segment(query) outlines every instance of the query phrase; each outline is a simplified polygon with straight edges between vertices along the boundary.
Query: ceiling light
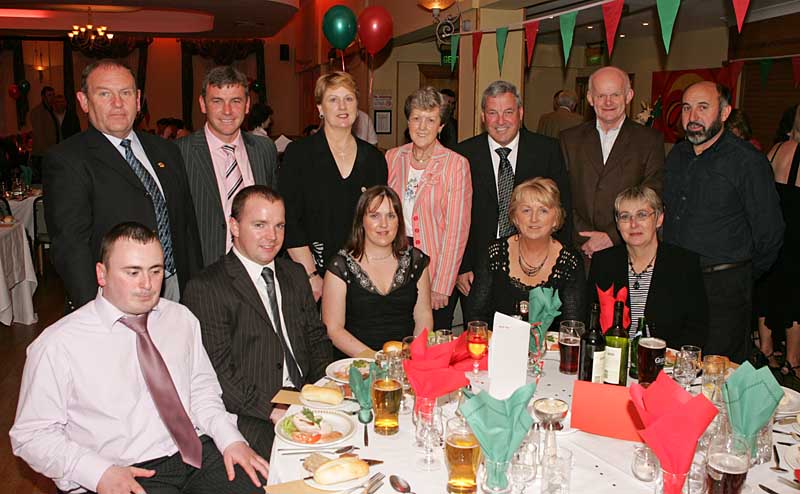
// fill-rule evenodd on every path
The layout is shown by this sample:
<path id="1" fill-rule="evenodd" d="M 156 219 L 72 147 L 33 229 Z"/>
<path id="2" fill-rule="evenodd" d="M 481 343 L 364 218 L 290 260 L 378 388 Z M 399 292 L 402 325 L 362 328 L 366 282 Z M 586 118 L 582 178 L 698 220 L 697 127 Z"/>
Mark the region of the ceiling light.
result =
<path id="1" fill-rule="evenodd" d="M 642 26 L 649 26 L 649 22 L 642 22 Z"/>
<path id="2" fill-rule="evenodd" d="M 620 34 L 619 36 L 620 38 L 624 38 L 627 36 L 624 34 Z"/>
<path id="3" fill-rule="evenodd" d="M 74 47 L 78 49 L 90 49 L 94 47 L 104 47 L 109 45 L 114 36 L 113 33 L 108 33 L 106 25 L 96 26 L 92 23 L 92 14 L 91 7 L 88 7 L 87 13 L 88 15 L 88 21 L 86 25 L 82 27 L 77 25 L 72 25 L 72 31 L 67 32 L 67 36 Z"/>
<path id="4" fill-rule="evenodd" d="M 587 29 L 591 29 L 590 30 L 594 28 L 594 26 L 590 25 L 589 26 L 588 24 Z"/>

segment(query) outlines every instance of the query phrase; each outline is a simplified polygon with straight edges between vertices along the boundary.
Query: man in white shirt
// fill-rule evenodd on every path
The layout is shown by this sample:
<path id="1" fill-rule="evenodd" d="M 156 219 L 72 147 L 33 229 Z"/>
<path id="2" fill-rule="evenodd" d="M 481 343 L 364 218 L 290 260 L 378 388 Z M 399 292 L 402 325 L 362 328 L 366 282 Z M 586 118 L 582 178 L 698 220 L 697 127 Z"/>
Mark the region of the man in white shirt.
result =
<path id="1" fill-rule="evenodd" d="M 274 426 L 285 411 L 272 407 L 271 398 L 283 387 L 301 388 L 305 383 L 313 383 L 324 375 L 324 369 L 332 360 L 332 347 L 325 327 L 322 323 L 303 267 L 287 258 L 275 258 L 283 245 L 285 222 L 284 200 L 273 190 L 261 184 L 243 188 L 234 198 L 229 224 L 234 246 L 228 254 L 208 267 L 188 285 L 182 300 L 200 320 L 204 344 L 219 378 L 223 393 L 223 400 L 229 412 L 238 414 L 238 427 L 256 451 L 265 457 L 269 457 L 274 437 Z"/>
<path id="2" fill-rule="evenodd" d="M 220 387 L 201 341 L 199 322 L 184 306 L 159 297 L 164 274 L 163 250 L 156 234 L 139 223 L 123 223 L 113 228 L 103 239 L 96 275 L 100 288 L 95 299 L 49 327 L 30 345 L 23 375 L 16 418 L 10 432 L 13 451 L 37 471 L 54 480 L 60 491 L 110 493 L 253 493 L 261 491 L 257 471 L 267 478 L 269 464 L 249 447 L 235 426 L 235 417 L 225 411 Z"/>

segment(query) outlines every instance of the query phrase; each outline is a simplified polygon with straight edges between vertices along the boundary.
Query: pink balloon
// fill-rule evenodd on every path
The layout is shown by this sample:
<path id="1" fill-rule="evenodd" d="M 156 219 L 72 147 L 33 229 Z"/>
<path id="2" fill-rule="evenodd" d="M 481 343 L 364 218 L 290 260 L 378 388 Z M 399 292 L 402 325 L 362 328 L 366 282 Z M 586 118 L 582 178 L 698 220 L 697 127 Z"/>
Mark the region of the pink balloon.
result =
<path id="1" fill-rule="evenodd" d="M 373 56 L 383 49 L 392 37 L 393 31 L 393 21 L 390 14 L 384 7 L 376 6 L 372 6 L 364 9 L 358 17 L 358 33 L 361 41 L 367 52 Z"/>

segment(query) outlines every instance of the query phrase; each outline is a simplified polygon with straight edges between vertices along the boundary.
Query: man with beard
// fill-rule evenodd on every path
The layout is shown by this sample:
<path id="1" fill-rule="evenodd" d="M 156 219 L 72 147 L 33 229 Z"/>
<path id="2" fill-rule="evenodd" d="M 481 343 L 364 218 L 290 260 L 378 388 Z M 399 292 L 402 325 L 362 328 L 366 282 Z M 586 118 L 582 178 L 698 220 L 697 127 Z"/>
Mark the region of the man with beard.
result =
<path id="1" fill-rule="evenodd" d="M 686 140 L 675 145 L 666 159 L 664 197 L 665 209 L 664 240 L 700 254 L 708 302 L 709 316 L 708 340 L 703 349 L 704 353 L 726 355 L 736 362 L 742 362 L 749 357 L 751 338 L 751 309 L 753 280 L 768 270 L 775 260 L 782 245 L 784 226 L 771 168 L 764 154 L 724 129 L 724 123 L 731 111 L 729 90 L 721 85 L 706 81 L 692 84 L 685 90 L 682 100 L 682 125 L 686 134 Z"/>

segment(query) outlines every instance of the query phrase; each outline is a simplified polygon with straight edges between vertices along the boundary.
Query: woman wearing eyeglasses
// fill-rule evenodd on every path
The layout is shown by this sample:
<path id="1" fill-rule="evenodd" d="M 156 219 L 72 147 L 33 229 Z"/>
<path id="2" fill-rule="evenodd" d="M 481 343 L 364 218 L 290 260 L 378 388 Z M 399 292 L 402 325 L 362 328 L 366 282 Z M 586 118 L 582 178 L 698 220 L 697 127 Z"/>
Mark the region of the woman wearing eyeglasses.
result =
<path id="1" fill-rule="evenodd" d="M 598 251 L 593 257 L 588 280 L 589 300 L 598 300 L 597 288 L 605 291 L 613 284 L 615 293 L 622 287 L 628 287 L 628 298 L 627 303 L 631 310 L 631 335 L 637 331 L 640 318 L 644 317 L 651 328 L 651 335 L 666 340 L 669 347 L 678 348 L 686 343 L 703 347 L 706 339 L 707 313 L 707 302 L 698 255 L 676 246 L 660 243 L 656 232 L 663 222 L 663 203 L 654 190 L 646 186 L 634 186 L 623 191 L 617 196 L 614 204 L 617 227 L 625 244 Z"/>

